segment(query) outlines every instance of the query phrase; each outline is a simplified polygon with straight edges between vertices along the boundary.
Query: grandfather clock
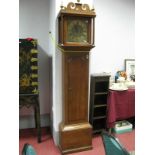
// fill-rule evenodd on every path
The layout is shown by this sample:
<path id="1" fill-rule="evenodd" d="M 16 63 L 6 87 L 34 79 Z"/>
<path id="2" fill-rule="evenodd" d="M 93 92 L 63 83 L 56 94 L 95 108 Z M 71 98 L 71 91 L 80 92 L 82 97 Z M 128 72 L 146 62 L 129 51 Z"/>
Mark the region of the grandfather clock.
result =
<path id="1" fill-rule="evenodd" d="M 88 86 L 89 80 L 89 54 L 90 50 L 94 47 L 94 31 L 95 19 L 96 13 L 95 15 L 94 9 L 89 8 L 88 4 L 83 4 L 79 3 L 74 3 L 70 2 L 66 7 L 61 6 L 61 9 L 58 15 L 58 44 L 61 50 L 62 56 L 62 67 L 63 99 L 63 119 L 59 127 L 60 134 L 59 141 L 59 146 L 62 153 L 63 154 L 75 152 L 90 149 L 92 148 L 92 127 L 88 121 L 88 90 L 89 84 Z"/>

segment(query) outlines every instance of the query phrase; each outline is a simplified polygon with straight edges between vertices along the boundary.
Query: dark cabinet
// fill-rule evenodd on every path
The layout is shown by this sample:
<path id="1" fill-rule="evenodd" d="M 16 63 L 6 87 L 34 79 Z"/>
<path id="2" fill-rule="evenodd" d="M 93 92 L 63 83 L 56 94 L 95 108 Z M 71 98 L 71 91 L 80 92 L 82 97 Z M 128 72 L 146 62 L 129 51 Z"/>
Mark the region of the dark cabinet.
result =
<path id="1" fill-rule="evenodd" d="M 35 39 L 19 39 L 19 93 L 22 94 L 37 94 L 39 93 L 38 88 L 38 55 L 37 44 L 37 40 Z"/>
<path id="2" fill-rule="evenodd" d="M 37 44 L 37 40 L 32 38 L 28 38 L 26 39 L 19 39 L 19 106 L 20 108 L 25 107 L 30 108 L 28 107 L 33 107 L 34 109 L 35 124 L 37 129 L 38 142 L 41 142 L 41 134 L 40 115 L 39 97 L 38 82 L 38 55 Z"/>
<path id="3" fill-rule="evenodd" d="M 95 134 L 99 133 L 104 129 L 106 128 L 106 117 L 107 101 L 109 85 L 109 81 L 110 75 L 94 74 L 95 75 L 91 75 L 90 93 L 90 106 L 89 121 L 90 123 L 93 127 L 93 133 Z"/>

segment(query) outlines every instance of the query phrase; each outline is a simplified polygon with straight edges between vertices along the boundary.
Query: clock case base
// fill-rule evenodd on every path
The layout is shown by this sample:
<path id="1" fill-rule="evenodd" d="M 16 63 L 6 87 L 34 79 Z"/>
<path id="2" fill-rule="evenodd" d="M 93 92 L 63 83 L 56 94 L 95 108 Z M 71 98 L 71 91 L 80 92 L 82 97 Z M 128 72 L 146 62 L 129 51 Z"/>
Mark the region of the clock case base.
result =
<path id="1" fill-rule="evenodd" d="M 93 149 L 92 148 L 92 129 L 91 125 L 87 122 L 83 123 L 77 124 L 66 125 L 62 123 L 60 124 L 59 129 L 60 133 L 60 137 L 59 148 L 62 154 L 66 154 L 76 152 L 87 150 Z"/>

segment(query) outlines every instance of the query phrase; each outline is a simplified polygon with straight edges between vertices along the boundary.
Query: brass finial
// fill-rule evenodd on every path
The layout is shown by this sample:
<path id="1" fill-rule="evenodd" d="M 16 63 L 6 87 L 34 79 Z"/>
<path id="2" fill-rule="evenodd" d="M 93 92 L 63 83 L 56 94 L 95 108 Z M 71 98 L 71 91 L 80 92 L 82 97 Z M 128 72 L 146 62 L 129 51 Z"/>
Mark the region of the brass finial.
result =
<path id="1" fill-rule="evenodd" d="M 64 8 L 63 3 L 63 1 L 61 1 L 61 3 L 60 8 L 63 9 Z"/>
<path id="2" fill-rule="evenodd" d="M 63 9 L 65 7 L 62 5 L 60 5 L 60 8 Z"/>
<path id="3" fill-rule="evenodd" d="M 60 6 L 61 9 L 63 9 L 63 6 Z"/>
<path id="4" fill-rule="evenodd" d="M 93 5 L 91 11 L 95 11 L 95 9 Z"/>

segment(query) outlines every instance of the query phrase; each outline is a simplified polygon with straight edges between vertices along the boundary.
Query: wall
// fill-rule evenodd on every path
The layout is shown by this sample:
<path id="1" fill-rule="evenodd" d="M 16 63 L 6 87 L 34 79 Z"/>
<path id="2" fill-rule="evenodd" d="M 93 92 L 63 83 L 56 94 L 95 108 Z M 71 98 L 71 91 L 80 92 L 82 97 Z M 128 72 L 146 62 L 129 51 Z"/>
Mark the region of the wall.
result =
<path id="1" fill-rule="evenodd" d="M 114 76 L 117 70 L 121 70 L 124 69 L 124 59 L 129 58 L 134 58 L 134 0 L 111 0 L 93 1 L 81 0 L 82 3 L 88 3 L 91 7 L 93 2 L 95 7 L 97 16 L 95 26 L 96 26 L 95 31 L 95 48 L 91 50 L 90 73 L 98 73 L 106 71 L 107 72 L 111 72 L 111 75 Z M 62 88 L 61 83 L 61 53 L 54 44 L 50 41 L 51 47 L 56 48 L 53 52 L 53 106 L 51 112 L 53 115 L 53 132 L 55 143 L 58 143 L 58 126 L 62 119 L 62 99 L 61 92 Z M 61 0 L 58 0 L 54 2 L 55 15 L 49 19 L 56 22 L 56 17 L 60 9 L 60 6 L 62 2 Z M 57 29 L 54 28 L 56 32 L 52 33 L 52 37 L 56 40 L 57 36 Z M 67 0 L 64 0 L 63 3 L 65 5 L 71 1 Z M 58 26 L 55 24 L 56 28 Z M 72 2 L 76 2 L 75 0 Z M 54 27 L 49 28 L 52 29 Z"/>
<path id="2" fill-rule="evenodd" d="M 115 75 L 116 71 L 124 69 L 124 59 L 129 58 L 134 58 L 135 56 L 134 45 L 134 12 L 134 0 L 105 0 L 99 1 L 95 0 L 94 4 L 96 11 L 97 17 L 96 15 L 95 41 L 95 45 L 96 47 L 92 50 L 91 55 L 91 63 L 90 65 L 91 73 L 98 72 L 111 72 L 112 75 Z"/>
<path id="3" fill-rule="evenodd" d="M 56 99 L 56 88 L 57 90 L 56 84 L 57 86 L 55 73 L 57 70 L 57 68 L 55 63 L 56 51 L 55 53 L 56 49 L 56 37 L 55 39 L 56 35 L 56 10 L 55 12 L 56 6 L 56 1 L 54 0 L 50 0 L 50 11 L 49 18 L 50 16 L 49 20 L 50 24 L 49 31 L 50 31 L 49 38 L 49 50 L 52 51 L 52 64 L 50 65 L 52 69 L 51 75 L 52 79 L 51 88 L 51 94 L 50 94 L 52 97 L 50 102 L 51 106 L 50 113 L 50 118 L 51 122 L 50 123 L 51 129 L 51 133 L 53 133 L 54 140 L 55 139 L 57 139 L 57 132 L 55 130 L 55 124 L 58 124 L 55 122 L 57 118 L 58 116 L 59 118 L 60 114 L 54 113 L 58 111 L 57 108 L 58 107 Z"/>
<path id="4" fill-rule="evenodd" d="M 38 48 L 39 52 L 38 56 L 39 60 L 38 62 L 39 70 L 38 69 L 39 77 L 39 81 L 40 101 L 41 125 L 46 126 L 50 124 L 49 122 L 50 118 L 49 119 L 50 107 L 50 95 L 51 97 L 50 90 L 50 74 L 49 70 L 51 55 L 52 55 L 50 51 L 49 50 L 49 0 L 43 0 L 45 1 L 39 0 L 19 0 L 19 37 L 22 38 L 26 38 L 30 37 L 38 39 Z M 33 109 L 22 108 L 20 111 L 20 128 L 27 128 L 34 127 L 33 113 Z"/>

